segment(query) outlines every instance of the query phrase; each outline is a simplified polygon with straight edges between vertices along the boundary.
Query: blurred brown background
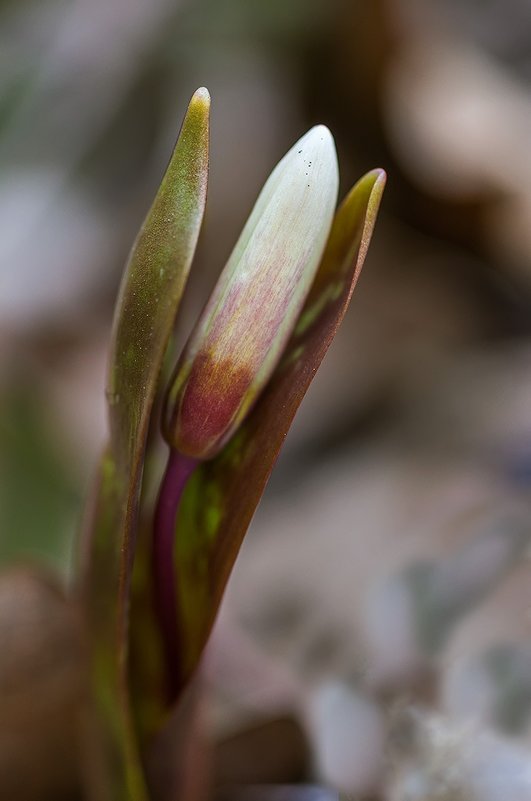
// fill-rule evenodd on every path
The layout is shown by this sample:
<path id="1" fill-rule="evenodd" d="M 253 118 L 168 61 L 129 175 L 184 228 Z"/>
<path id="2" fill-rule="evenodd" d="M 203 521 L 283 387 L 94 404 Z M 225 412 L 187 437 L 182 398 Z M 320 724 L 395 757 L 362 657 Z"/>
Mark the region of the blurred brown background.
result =
<path id="1" fill-rule="evenodd" d="M 344 325 L 305 401 L 241 555 L 206 665 L 209 724 L 220 745 L 220 776 L 236 781 L 244 761 L 253 780 L 319 780 L 360 796 L 402 801 L 433 798 L 524 799 L 531 797 L 531 578 L 526 552 L 531 528 L 527 502 L 531 471 L 531 5 L 526 0 L 204 0 L 0 0 L 0 562 L 6 570 L 14 563 L 40 563 L 69 579 L 83 499 L 105 432 L 103 381 L 113 302 L 130 244 L 155 191 L 191 93 L 203 84 L 212 92 L 211 178 L 204 231 L 178 333 L 182 339 L 228 255 L 264 179 L 296 138 L 317 121 L 329 125 L 337 142 L 343 195 L 362 172 L 380 165 L 388 171 L 388 184 L 371 252 Z M 266 769 L 257 754 L 269 753 L 280 736 L 284 755 Z M 441 765 L 456 765 L 451 782 Z"/>

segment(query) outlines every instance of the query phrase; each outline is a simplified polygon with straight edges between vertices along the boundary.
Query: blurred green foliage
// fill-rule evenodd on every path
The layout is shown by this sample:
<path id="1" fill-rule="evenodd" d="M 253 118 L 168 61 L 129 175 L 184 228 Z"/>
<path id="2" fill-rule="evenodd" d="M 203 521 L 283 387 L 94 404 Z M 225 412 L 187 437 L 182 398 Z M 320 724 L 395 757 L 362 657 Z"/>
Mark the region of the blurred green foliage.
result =
<path id="1" fill-rule="evenodd" d="M 70 565 L 71 547 L 78 523 L 77 516 L 80 500 L 79 483 L 72 470 L 72 460 L 61 450 L 59 433 L 45 412 L 46 405 L 41 402 L 35 389 L 14 382 L 0 398 L 0 566 L 18 559 L 36 560 L 65 575 Z"/>

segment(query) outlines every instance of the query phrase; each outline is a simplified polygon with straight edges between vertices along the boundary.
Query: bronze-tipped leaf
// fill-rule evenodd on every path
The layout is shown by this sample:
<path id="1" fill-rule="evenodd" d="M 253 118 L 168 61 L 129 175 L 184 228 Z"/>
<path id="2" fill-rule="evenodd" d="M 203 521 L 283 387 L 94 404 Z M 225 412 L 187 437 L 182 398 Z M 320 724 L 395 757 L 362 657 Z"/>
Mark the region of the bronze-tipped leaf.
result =
<path id="1" fill-rule="evenodd" d="M 165 676 L 163 651 L 154 619 L 146 614 L 146 599 L 153 591 L 140 584 L 133 617 L 133 641 L 136 645 L 135 685 L 139 690 L 149 688 L 150 695 L 140 713 L 143 730 L 149 734 L 162 725 L 167 707 L 167 688 L 183 688 L 197 666 L 216 616 L 226 584 L 243 539 L 295 414 L 344 316 L 367 252 L 385 183 L 385 172 L 376 170 L 364 176 L 349 193 L 336 213 L 329 238 L 315 279 L 285 353 L 264 392 L 236 434 L 213 460 L 201 463 L 188 481 L 182 498 L 175 529 L 174 567 L 175 573 L 179 675 Z M 179 696 L 174 690 L 173 701 Z"/>
<path id="2" fill-rule="evenodd" d="M 377 170 L 367 174 L 356 184 L 337 211 L 320 267 L 295 331 L 281 362 L 262 396 L 238 432 L 215 459 L 199 466 L 185 490 L 176 526 L 175 563 L 181 658 L 181 683 L 185 683 L 196 667 L 216 616 L 224 589 L 244 537 L 295 414 L 344 316 L 367 252 L 385 182 L 385 172 Z"/>

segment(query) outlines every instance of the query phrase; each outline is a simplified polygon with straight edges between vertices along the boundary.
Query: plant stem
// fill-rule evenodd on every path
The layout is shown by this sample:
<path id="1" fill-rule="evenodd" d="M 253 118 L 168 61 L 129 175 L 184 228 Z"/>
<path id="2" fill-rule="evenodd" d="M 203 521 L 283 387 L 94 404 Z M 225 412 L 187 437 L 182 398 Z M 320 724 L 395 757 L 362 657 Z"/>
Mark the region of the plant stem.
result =
<path id="1" fill-rule="evenodd" d="M 173 700 L 179 688 L 180 680 L 180 645 L 174 551 L 176 517 L 184 489 L 199 461 L 183 455 L 172 449 L 168 459 L 157 502 L 154 520 L 153 559 L 152 564 L 155 608 L 160 627 L 166 659 L 169 700 Z"/>

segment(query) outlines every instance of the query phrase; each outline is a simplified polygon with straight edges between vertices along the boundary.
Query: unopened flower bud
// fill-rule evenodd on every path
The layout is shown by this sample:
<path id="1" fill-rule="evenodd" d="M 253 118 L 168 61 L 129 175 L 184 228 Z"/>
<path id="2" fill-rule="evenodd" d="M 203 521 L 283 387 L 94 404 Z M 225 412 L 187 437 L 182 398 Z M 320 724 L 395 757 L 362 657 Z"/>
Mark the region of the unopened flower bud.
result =
<path id="1" fill-rule="evenodd" d="M 234 433 L 271 376 L 293 331 L 320 262 L 330 229 L 337 199 L 338 169 L 333 137 L 325 126 L 316 126 L 300 139 L 279 163 L 266 183 L 208 302 L 186 345 L 175 372 L 166 401 L 163 426 L 165 437 L 171 447 L 190 457 L 206 460 L 216 455 Z"/>

